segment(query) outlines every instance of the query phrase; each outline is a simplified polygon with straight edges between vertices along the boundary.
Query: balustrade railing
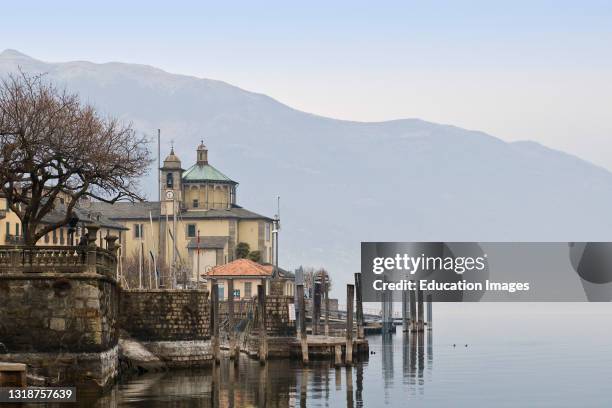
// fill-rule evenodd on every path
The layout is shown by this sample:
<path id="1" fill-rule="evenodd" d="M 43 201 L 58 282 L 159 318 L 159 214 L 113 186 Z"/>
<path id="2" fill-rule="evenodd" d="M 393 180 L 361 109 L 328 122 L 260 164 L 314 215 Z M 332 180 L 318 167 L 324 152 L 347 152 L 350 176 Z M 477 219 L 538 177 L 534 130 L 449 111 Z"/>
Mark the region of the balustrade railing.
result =
<path id="1" fill-rule="evenodd" d="M 116 277 L 117 258 L 115 252 L 115 243 L 116 237 L 107 237 L 109 249 L 100 248 L 95 245 L 97 228 L 91 227 L 88 232 L 89 238 L 89 245 L 75 246 L 40 246 L 0 245 L 0 274 L 37 273 L 87 273 L 98 274 L 113 278 Z"/>

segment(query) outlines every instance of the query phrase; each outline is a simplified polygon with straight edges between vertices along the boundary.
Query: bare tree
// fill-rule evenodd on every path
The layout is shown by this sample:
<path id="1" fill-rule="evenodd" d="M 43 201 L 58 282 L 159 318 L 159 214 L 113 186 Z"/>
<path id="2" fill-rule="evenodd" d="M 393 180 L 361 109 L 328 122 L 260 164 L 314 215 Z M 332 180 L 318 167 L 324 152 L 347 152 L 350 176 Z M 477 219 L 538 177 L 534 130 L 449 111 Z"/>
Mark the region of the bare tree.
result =
<path id="1" fill-rule="evenodd" d="M 302 267 L 303 271 L 304 283 L 304 289 L 310 298 L 314 295 L 314 283 L 325 283 L 328 285 L 328 289 L 332 289 L 331 288 L 332 283 L 329 274 L 326 269 L 322 268 L 315 269 L 314 267 Z"/>
<path id="2" fill-rule="evenodd" d="M 81 199 L 88 197 L 110 203 L 120 200 L 141 200 L 137 180 L 145 174 L 151 159 L 146 138 L 138 137 L 130 125 L 123 125 L 117 119 L 102 117 L 91 105 L 82 103 L 78 96 L 59 89 L 44 80 L 44 76 L 30 76 L 22 72 L 16 75 L 10 75 L 0 83 L 0 190 L 6 198 L 9 207 L 21 220 L 25 245 L 33 245 L 47 233 L 69 223 L 75 207 Z M 57 208 L 64 214 L 57 222 L 42 223 L 43 218 Z M 58 208 L 60 200 L 64 203 Z"/>
<path id="3" fill-rule="evenodd" d="M 157 262 L 155 266 L 157 271 L 153 268 L 154 266 L 150 256 L 145 253 L 140 253 L 137 248 L 124 257 L 122 269 L 124 282 L 127 284 L 127 288 L 140 288 L 141 282 L 143 288 L 156 288 L 160 285 L 170 286 L 170 278 L 171 268 L 164 262 Z"/>
<path id="4" fill-rule="evenodd" d="M 134 250 L 131 254 L 126 255 L 123 260 L 123 266 L 122 270 L 123 276 L 128 288 L 139 288 L 142 281 L 143 286 L 148 282 L 141 274 L 141 268 L 144 269 L 147 267 L 144 264 L 145 258 L 141 256 L 138 250 Z"/>

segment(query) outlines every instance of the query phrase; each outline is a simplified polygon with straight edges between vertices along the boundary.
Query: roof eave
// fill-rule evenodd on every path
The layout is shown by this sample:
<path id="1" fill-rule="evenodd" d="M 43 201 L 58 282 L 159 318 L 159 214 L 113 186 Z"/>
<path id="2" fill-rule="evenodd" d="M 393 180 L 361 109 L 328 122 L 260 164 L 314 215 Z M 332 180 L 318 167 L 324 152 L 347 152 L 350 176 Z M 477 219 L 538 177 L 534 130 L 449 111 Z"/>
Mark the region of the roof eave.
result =
<path id="1" fill-rule="evenodd" d="M 208 183 L 227 184 L 238 185 L 239 183 L 230 179 L 231 180 L 226 180 L 206 179 L 189 179 L 183 178 L 182 181 L 184 184 L 195 183 Z"/>
<path id="2" fill-rule="evenodd" d="M 219 278 L 235 278 L 237 277 L 247 279 L 253 279 L 270 278 L 273 276 L 269 275 L 215 275 L 217 274 L 213 275 L 202 274 L 201 276 Z"/>

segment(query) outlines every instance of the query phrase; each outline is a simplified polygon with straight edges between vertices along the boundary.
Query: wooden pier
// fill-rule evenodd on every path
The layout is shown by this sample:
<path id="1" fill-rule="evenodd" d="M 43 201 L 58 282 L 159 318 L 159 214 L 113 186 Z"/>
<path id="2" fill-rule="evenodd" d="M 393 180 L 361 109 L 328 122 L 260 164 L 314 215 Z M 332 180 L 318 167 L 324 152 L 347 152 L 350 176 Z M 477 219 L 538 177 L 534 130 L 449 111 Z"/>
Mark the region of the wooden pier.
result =
<path id="1" fill-rule="evenodd" d="M 334 358 L 335 366 L 351 365 L 355 358 L 360 354 L 369 352 L 368 340 L 364 339 L 353 339 L 349 341 L 342 337 L 319 335 L 309 335 L 304 341 L 296 339 L 290 343 L 291 355 L 301 359 L 305 364 L 313 359 Z M 349 350 L 347 355 L 347 344 Z"/>
<path id="2" fill-rule="evenodd" d="M 0 362 L 0 387 L 27 387 L 27 377 L 26 379 L 27 369 L 26 364 L 18 363 Z"/>
<path id="3" fill-rule="evenodd" d="M 347 285 L 347 304 L 346 319 L 331 319 L 329 313 L 329 276 L 322 277 L 314 289 L 316 297 L 312 318 L 307 324 L 304 290 L 304 284 L 297 284 L 295 298 L 282 295 L 282 286 L 273 280 L 269 283 L 270 293 L 266 294 L 266 281 L 257 286 L 257 296 L 252 302 L 252 312 L 240 319 L 244 322 L 240 334 L 237 330 L 238 324 L 235 313 L 234 298 L 227 298 L 227 315 L 222 322 L 219 317 L 220 308 L 216 281 L 212 281 L 211 308 L 211 341 L 213 358 L 217 363 L 220 358 L 220 347 L 229 351 L 224 354 L 234 361 L 234 366 L 238 361 L 238 353 L 243 351 L 265 364 L 268 358 L 297 358 L 307 365 L 312 358 L 333 358 L 337 366 L 352 365 L 354 360 L 363 354 L 369 354 L 368 342 L 365 338 L 361 288 L 361 274 L 355 274 L 355 284 Z M 289 309 L 294 309 L 296 322 L 289 318 Z M 233 281 L 227 284 L 231 295 L 233 287 Z M 325 314 L 321 313 L 321 303 L 325 304 Z M 224 328 L 223 334 L 220 333 L 220 327 Z M 223 345 L 220 344 L 223 337 Z"/>
<path id="4" fill-rule="evenodd" d="M 303 363 L 307 364 L 311 357 L 334 357 L 336 366 L 351 365 L 357 356 L 369 352 L 369 347 L 364 335 L 364 329 L 361 287 L 361 275 L 357 273 L 355 277 L 355 285 L 347 284 L 347 306 L 346 325 L 343 336 L 330 336 L 329 317 L 329 308 L 327 303 L 325 321 L 325 334 L 319 334 L 318 325 L 318 317 L 319 313 L 316 299 L 313 306 L 312 334 L 307 334 L 304 294 L 303 284 L 296 285 L 296 291 L 299 311 L 297 324 L 298 330 L 297 338 L 290 343 L 291 355 L 300 357 Z M 357 288 L 357 323 L 356 332 L 354 332 L 354 318 L 355 288 Z M 328 296 L 327 281 L 324 285 L 326 301 Z M 315 287 L 315 297 L 319 288 Z"/>

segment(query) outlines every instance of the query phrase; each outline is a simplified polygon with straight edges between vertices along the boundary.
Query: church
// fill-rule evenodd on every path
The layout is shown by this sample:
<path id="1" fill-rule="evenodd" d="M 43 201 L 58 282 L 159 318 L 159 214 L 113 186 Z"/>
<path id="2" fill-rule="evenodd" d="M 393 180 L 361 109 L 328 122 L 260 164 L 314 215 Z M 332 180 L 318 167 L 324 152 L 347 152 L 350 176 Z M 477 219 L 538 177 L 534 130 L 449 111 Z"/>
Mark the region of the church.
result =
<path id="1" fill-rule="evenodd" d="M 264 264 L 272 262 L 272 233 L 273 219 L 250 211 L 238 205 L 236 201 L 237 182 L 231 179 L 209 163 L 207 149 L 203 142 L 196 149 L 196 162 L 185 170 L 173 147 L 160 168 L 160 202 L 138 202 L 134 203 L 120 202 L 113 204 L 94 202 L 90 204 L 92 210 L 121 225 L 126 229 L 119 234 L 122 260 L 136 257 L 143 263 L 153 258 L 162 272 L 165 267 L 169 272 L 159 278 L 166 284 L 195 284 L 214 267 L 235 261 L 237 247 L 244 249 L 248 245 L 250 259 Z"/>

